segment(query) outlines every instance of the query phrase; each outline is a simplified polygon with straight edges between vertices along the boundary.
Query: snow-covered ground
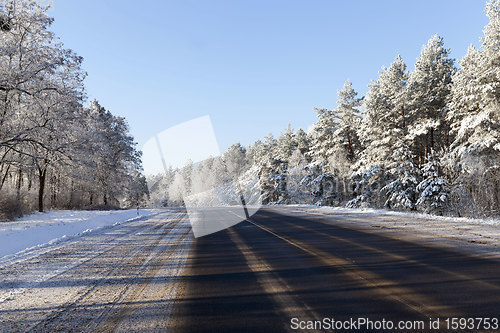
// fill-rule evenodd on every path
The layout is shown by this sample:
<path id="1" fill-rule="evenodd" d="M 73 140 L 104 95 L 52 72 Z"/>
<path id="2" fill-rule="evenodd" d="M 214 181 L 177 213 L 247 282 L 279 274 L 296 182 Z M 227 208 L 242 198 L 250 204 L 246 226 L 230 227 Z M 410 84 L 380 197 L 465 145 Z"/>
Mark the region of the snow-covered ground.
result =
<path id="1" fill-rule="evenodd" d="M 463 223 L 481 224 L 498 225 L 500 228 L 500 219 L 491 218 L 489 219 L 477 219 L 461 217 L 457 217 L 439 216 L 421 213 L 415 213 L 394 211 L 381 209 L 365 208 L 358 208 L 332 207 L 327 206 L 305 205 L 288 205 L 288 206 L 308 209 L 308 210 L 321 213 L 330 213 L 334 212 L 339 213 L 349 213 L 369 215 L 386 215 L 410 217 L 420 219 L 428 219 L 444 221 L 453 221 Z"/>
<path id="2" fill-rule="evenodd" d="M 335 221 L 341 221 L 348 224 L 375 229 L 394 234 L 402 238 L 421 241 L 434 245 L 457 248 L 471 253 L 475 253 L 495 258 L 500 258 L 500 219 L 477 219 L 453 217 L 444 217 L 425 214 L 408 213 L 377 209 L 354 209 L 339 207 L 321 207 L 313 205 L 287 205 L 296 211 L 335 217 Z"/>
<path id="3" fill-rule="evenodd" d="M 74 238 L 93 231 L 124 222 L 129 220 L 152 215 L 161 211 L 159 210 L 140 210 L 140 216 L 138 217 L 135 209 L 129 210 L 107 211 L 82 211 L 62 210 L 39 213 L 38 212 L 10 222 L 0 222 L 0 259 L 6 259 L 6 257 L 19 252 L 31 250 L 35 248 L 41 248 Z"/>
<path id="4" fill-rule="evenodd" d="M 0 332 L 16 332 L 121 331 L 163 331 L 182 282 L 177 277 L 182 275 L 192 241 L 191 228 L 184 213 L 165 209 L 156 211 L 147 211 L 140 217 L 129 218 L 136 212 L 53 212 L 45 214 L 54 217 L 47 221 L 44 215 L 37 227 L 54 228 L 67 224 L 80 224 L 97 227 L 94 231 L 64 238 L 72 240 L 35 248 L 0 259 L 0 323 Z M 33 221 L 37 215 L 26 217 L 25 221 Z M 59 218 L 61 223 L 55 222 L 54 218 Z"/>

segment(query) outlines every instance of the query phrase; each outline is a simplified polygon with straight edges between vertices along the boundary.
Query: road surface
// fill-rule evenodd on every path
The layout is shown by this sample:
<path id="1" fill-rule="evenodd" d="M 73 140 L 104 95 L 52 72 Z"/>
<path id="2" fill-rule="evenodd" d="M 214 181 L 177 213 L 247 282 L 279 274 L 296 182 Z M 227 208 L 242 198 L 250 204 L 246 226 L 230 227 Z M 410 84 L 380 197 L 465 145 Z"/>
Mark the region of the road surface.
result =
<path id="1" fill-rule="evenodd" d="M 292 331 L 322 322 L 347 323 L 364 319 L 374 325 L 390 322 L 394 325 L 403 325 L 411 331 L 443 331 L 453 323 L 451 318 L 471 318 L 464 327 L 452 331 L 494 331 L 495 319 L 500 317 L 500 261 L 430 244 L 406 240 L 396 234 L 346 223 L 341 219 L 276 207 L 262 209 L 249 220 L 223 231 L 197 239 L 193 238 L 186 215 L 180 211 L 163 213 L 151 218 L 133 222 L 55 248 L 38 255 L 3 264 L 0 268 L 0 311 L 1 331 L 119 331 L 223 332 Z M 226 209 L 210 209 L 204 215 L 216 220 L 231 212 Z M 352 331 L 377 331 L 373 328 L 351 326 Z M 474 318 L 494 318 L 480 321 Z"/>

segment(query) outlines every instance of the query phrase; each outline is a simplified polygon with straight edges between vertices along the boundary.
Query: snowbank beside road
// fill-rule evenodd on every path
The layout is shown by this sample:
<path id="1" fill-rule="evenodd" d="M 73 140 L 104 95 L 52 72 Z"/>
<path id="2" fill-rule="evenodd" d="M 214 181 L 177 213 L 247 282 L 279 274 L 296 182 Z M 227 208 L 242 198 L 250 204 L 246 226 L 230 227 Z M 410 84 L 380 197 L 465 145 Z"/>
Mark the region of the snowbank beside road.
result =
<path id="1" fill-rule="evenodd" d="M 130 210 L 106 211 L 53 211 L 41 213 L 35 213 L 11 222 L 0 222 L 0 258 L 12 254 L 35 247 L 40 247 L 46 244 L 52 244 L 78 236 L 88 232 L 138 217 L 135 209 Z M 159 212 L 159 210 L 141 210 L 141 216 L 147 216 Z"/>
<path id="2" fill-rule="evenodd" d="M 337 207 L 323 207 L 311 205 L 288 205 L 298 212 L 304 212 L 329 216 L 340 222 L 361 227 L 366 227 L 390 233 L 409 240 L 418 240 L 441 246 L 448 246 L 483 254 L 500 259 L 500 219 L 477 219 L 453 217 L 445 217 L 414 213 L 409 213 L 375 209 L 356 209 Z"/>
<path id="3" fill-rule="evenodd" d="M 439 216 L 421 213 L 402 212 L 382 209 L 366 208 L 356 208 L 334 207 L 325 206 L 307 205 L 289 205 L 287 206 L 307 209 L 313 212 L 326 213 L 326 214 L 335 212 L 340 213 L 349 213 L 369 215 L 377 216 L 384 215 L 388 215 L 414 218 L 419 219 L 425 219 L 445 221 L 478 224 L 487 224 L 500 226 L 500 219 L 496 218 L 480 219 L 461 217 Z"/>

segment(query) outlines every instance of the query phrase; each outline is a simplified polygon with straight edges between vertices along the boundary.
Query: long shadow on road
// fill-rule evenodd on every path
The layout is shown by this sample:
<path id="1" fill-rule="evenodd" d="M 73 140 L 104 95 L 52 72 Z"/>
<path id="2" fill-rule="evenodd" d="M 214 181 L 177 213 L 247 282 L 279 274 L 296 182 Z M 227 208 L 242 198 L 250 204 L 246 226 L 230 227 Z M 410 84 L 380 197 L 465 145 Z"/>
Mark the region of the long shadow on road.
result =
<path id="1" fill-rule="evenodd" d="M 252 221 L 283 237 L 283 239 L 246 221 L 227 230 L 194 240 L 186 270 L 184 292 L 177 302 L 171 317 L 171 327 L 176 331 L 265 331 L 283 331 L 290 328 L 291 319 L 275 300 L 283 295 L 271 294 L 263 288 L 263 279 L 275 279 L 269 283 L 281 284 L 275 293 L 284 295 L 316 317 L 298 318 L 302 320 L 329 318 L 340 320 L 364 317 L 374 320 L 421 320 L 428 322 L 429 316 L 496 317 L 500 308 L 500 266 L 497 261 L 474 257 L 458 252 L 396 239 L 376 232 L 367 232 L 336 224 L 333 220 L 285 215 L 276 210 L 262 209 L 252 217 Z M 242 248 L 246 248 L 266 269 L 259 271 L 251 268 Z M 236 244 L 230 233 L 235 233 L 242 244 Z M 289 242 L 306 246 L 308 251 L 293 245 Z"/>

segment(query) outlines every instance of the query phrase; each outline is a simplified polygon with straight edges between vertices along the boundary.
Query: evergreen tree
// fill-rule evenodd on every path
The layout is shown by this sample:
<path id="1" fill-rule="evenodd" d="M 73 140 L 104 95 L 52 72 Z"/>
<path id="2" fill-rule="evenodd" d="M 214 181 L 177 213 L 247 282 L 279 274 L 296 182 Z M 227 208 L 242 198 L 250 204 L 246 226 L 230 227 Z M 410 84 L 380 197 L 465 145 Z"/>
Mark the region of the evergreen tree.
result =
<path id="1" fill-rule="evenodd" d="M 287 186 L 286 190 L 288 195 L 289 201 L 291 203 L 299 204 L 304 203 L 309 203 L 311 199 L 311 196 L 304 180 L 309 174 L 307 167 L 308 163 L 304 155 L 298 147 L 294 152 L 290 158 L 288 165 L 288 174 L 286 186 Z"/>
<path id="2" fill-rule="evenodd" d="M 460 126 L 456 126 L 456 134 L 451 147 L 452 160 L 450 168 L 455 176 L 454 185 L 459 186 L 472 195 L 474 204 L 481 211 L 496 212 L 500 203 L 500 73 L 499 67 L 500 63 L 500 1 L 491 0 L 486 7 L 486 11 L 489 21 L 484 30 L 482 49 L 475 54 L 470 70 L 474 79 L 470 82 L 464 98 L 472 103 L 464 106 L 461 116 Z"/>
<path id="3" fill-rule="evenodd" d="M 423 179 L 417 186 L 418 195 L 417 206 L 422 207 L 425 212 L 443 214 L 443 209 L 448 198 L 448 191 L 447 187 L 448 183 L 446 179 L 441 176 L 441 164 L 439 160 L 439 156 L 432 148 L 426 158 L 426 163 L 422 166 L 423 175 Z"/>
<path id="4" fill-rule="evenodd" d="M 461 125 L 462 120 L 469 115 L 480 111 L 481 95 L 478 79 L 480 69 L 481 57 L 481 53 L 472 45 L 470 45 L 465 56 L 461 59 L 459 63 L 461 67 L 452 77 L 452 82 L 449 109 L 446 119 L 450 128 L 450 135 L 452 140 L 456 137 Z"/>
<path id="5" fill-rule="evenodd" d="M 223 156 L 224 161 L 228 172 L 229 179 L 233 181 L 239 177 L 248 168 L 246 156 L 246 150 L 239 142 L 230 146 Z"/>
<path id="6" fill-rule="evenodd" d="M 447 134 L 448 130 L 445 121 L 447 110 L 447 104 L 451 87 L 452 77 L 455 71 L 454 60 L 449 57 L 450 51 L 444 47 L 443 38 L 436 34 L 424 45 L 415 65 L 415 69 L 410 74 L 408 81 L 408 87 L 405 94 L 408 106 L 408 117 L 409 137 L 414 140 L 416 150 L 421 160 L 424 157 L 430 148 L 443 148 L 447 146 L 448 142 Z"/>
<path id="7" fill-rule="evenodd" d="M 352 208 L 371 201 L 377 204 L 381 200 L 376 194 L 386 183 L 387 177 L 385 169 L 391 162 L 393 146 L 402 140 L 406 130 L 406 118 L 404 100 L 404 90 L 407 84 L 408 74 L 402 58 L 398 56 L 388 68 L 384 68 L 379 74 L 379 78 L 369 86 L 369 90 L 365 98 L 366 113 L 361 123 L 360 130 L 360 136 L 363 149 L 358 160 L 354 166 L 354 171 L 351 177 L 353 183 L 355 198 L 348 203 Z"/>
<path id="8" fill-rule="evenodd" d="M 317 114 L 318 120 L 314 123 L 311 134 L 311 143 L 310 156 L 314 164 L 325 164 L 325 162 L 332 153 L 334 146 L 333 134 L 336 127 L 335 114 L 333 111 L 325 109 L 318 109 L 314 109 Z"/>
<path id="9" fill-rule="evenodd" d="M 381 189 L 386 193 L 388 198 L 385 203 L 385 206 L 392 208 L 392 207 L 412 210 L 416 210 L 417 192 L 417 187 L 420 182 L 420 171 L 413 161 L 414 160 L 414 156 L 409 146 L 403 141 L 396 143 L 392 156 L 392 163 L 389 164 L 387 172 L 391 179 L 389 183 Z"/>
<path id="10" fill-rule="evenodd" d="M 288 161 L 291 156 L 297 147 L 297 143 L 295 140 L 293 130 L 289 123 L 284 132 L 280 134 L 280 135 L 277 139 L 277 153 L 276 157 L 283 161 Z"/>
<path id="11" fill-rule="evenodd" d="M 479 78 L 480 90 L 482 93 L 481 103 L 482 108 L 490 107 L 494 107 L 498 109 L 498 105 L 500 105 L 500 0 L 490 0 L 486 6 L 486 13 L 489 19 L 488 23 L 484 29 L 484 34 L 482 46 L 482 52 L 483 54 Z"/>
<path id="12" fill-rule="evenodd" d="M 369 90 L 365 99 L 366 111 L 366 115 L 363 120 L 360 133 L 363 145 L 365 148 L 364 153 L 360 161 L 359 165 L 370 165 L 376 163 L 383 165 L 386 161 L 390 160 L 392 150 L 391 146 L 401 139 L 405 133 L 407 124 L 404 101 L 404 90 L 407 84 L 408 74 L 406 70 L 406 66 L 402 59 L 399 55 L 392 64 L 386 69 L 384 68 L 379 74 L 379 78 L 373 84 L 369 85 Z"/>
<path id="13" fill-rule="evenodd" d="M 333 111 L 337 119 L 337 125 L 333 134 L 333 142 L 336 147 L 344 150 L 344 154 L 349 161 L 354 160 L 355 156 L 359 151 L 360 147 L 359 148 L 358 132 L 361 120 L 359 108 L 361 101 L 357 96 L 357 92 L 352 88 L 352 84 L 350 80 L 347 80 L 343 87 L 343 89 L 338 91 L 337 108 Z"/>
<path id="14" fill-rule="evenodd" d="M 300 128 L 294 133 L 294 140 L 296 143 L 297 147 L 304 156 L 304 157 L 309 154 L 310 146 L 310 139 L 306 132 Z"/>
<path id="15" fill-rule="evenodd" d="M 280 170 L 277 169 L 277 167 L 274 156 L 276 156 L 277 146 L 277 142 L 271 133 L 265 137 L 264 142 L 260 142 L 258 146 L 254 146 L 254 157 L 256 157 L 259 180 L 259 185 L 261 192 L 262 203 L 265 204 L 276 202 L 280 199 L 276 188 L 277 181 L 276 177 L 280 174 Z"/>

